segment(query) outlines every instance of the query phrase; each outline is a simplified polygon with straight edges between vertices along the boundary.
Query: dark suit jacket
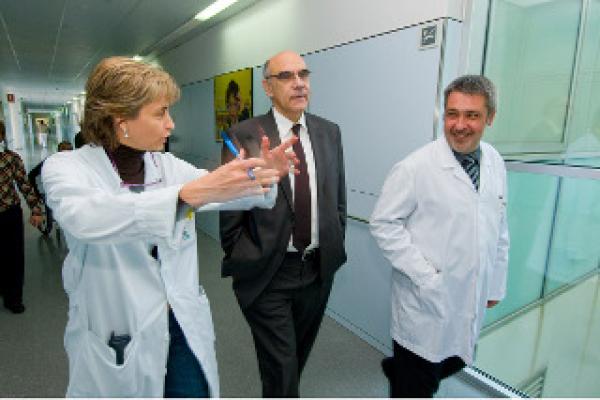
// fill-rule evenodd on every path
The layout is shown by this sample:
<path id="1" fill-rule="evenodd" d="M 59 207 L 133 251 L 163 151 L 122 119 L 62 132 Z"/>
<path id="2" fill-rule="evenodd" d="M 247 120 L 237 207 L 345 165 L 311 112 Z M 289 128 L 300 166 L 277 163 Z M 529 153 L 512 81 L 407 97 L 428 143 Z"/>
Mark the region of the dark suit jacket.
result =
<path id="1" fill-rule="evenodd" d="M 273 209 L 261 209 L 257 208 L 247 211 L 221 211 L 220 216 L 220 226 L 221 244 L 225 254 L 222 264 L 222 277 L 231 276 L 233 280 L 233 288 L 242 308 L 249 306 L 270 282 L 283 260 L 291 236 L 293 221 L 293 210 L 292 195 L 289 177 L 284 177 L 279 183 L 277 200 Z M 315 160 L 319 228 L 320 258 L 321 278 L 332 279 L 335 272 L 346 260 L 344 244 L 346 224 L 346 193 L 343 156 L 340 129 L 336 124 L 314 115 L 305 113 L 306 122 Z M 260 151 L 261 126 L 269 138 L 272 148 L 280 143 L 279 133 L 272 112 L 241 122 L 230 129 L 229 133 L 233 141 L 239 146 L 245 148 L 249 156 L 258 156 Z M 223 148 L 223 162 L 231 160 L 232 156 Z"/>

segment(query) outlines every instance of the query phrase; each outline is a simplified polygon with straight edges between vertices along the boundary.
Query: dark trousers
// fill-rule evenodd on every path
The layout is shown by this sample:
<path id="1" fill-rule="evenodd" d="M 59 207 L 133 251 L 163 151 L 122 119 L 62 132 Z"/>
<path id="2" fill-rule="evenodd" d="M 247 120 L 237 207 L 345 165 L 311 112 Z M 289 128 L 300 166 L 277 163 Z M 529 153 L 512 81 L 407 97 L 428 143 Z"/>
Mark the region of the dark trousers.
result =
<path id="1" fill-rule="evenodd" d="M 288 253 L 278 272 L 269 285 L 249 307 L 242 310 L 253 334 L 262 383 L 263 397 L 299 397 L 299 380 L 318 332 L 332 286 L 332 280 L 323 281 L 319 275 L 318 256 L 308 262 L 303 262 L 299 256 Z"/>
<path id="2" fill-rule="evenodd" d="M 0 263 L 0 292 L 4 298 L 4 304 L 21 304 L 23 299 L 24 271 L 24 233 L 22 208 L 19 205 L 11 207 L 4 211 L 0 212 L 0 253 L 2 260 Z"/>
<path id="3" fill-rule="evenodd" d="M 461 358 L 454 356 L 437 363 L 431 362 L 417 355 L 405 348 L 399 345 L 394 340 L 394 356 L 382 360 L 382 366 L 385 374 L 388 378 L 390 382 L 390 397 L 397 398 L 431 398 L 437 392 L 441 380 L 446 378 L 454 374 L 464 368 L 465 364 Z"/>
<path id="4" fill-rule="evenodd" d="M 169 326 L 170 342 L 167 363 L 167 373 L 165 379 L 164 397 L 169 398 L 205 398 L 209 397 L 209 389 L 207 380 L 200 364 L 190 348 L 180 327 L 172 311 L 169 308 Z"/>

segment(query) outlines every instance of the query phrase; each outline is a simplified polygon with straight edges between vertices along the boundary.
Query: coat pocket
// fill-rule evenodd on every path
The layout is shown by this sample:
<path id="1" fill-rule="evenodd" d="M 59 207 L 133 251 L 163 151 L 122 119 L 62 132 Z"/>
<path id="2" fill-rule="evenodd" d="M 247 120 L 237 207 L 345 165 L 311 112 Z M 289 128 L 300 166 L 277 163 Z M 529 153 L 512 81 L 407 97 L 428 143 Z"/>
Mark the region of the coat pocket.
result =
<path id="1" fill-rule="evenodd" d="M 79 354 L 69 382 L 67 397 L 129 397 L 136 396 L 138 389 L 137 368 L 138 370 L 137 359 L 138 339 L 134 336 L 125 348 L 123 364 L 117 365 L 115 351 L 91 331 L 87 330 L 82 335 L 78 348 Z"/>
<path id="2" fill-rule="evenodd" d="M 422 285 L 417 287 L 418 296 L 421 305 L 421 309 L 428 314 L 443 319 L 445 316 L 445 305 L 443 299 L 443 272 L 438 272 L 432 276 L 431 279 Z"/>

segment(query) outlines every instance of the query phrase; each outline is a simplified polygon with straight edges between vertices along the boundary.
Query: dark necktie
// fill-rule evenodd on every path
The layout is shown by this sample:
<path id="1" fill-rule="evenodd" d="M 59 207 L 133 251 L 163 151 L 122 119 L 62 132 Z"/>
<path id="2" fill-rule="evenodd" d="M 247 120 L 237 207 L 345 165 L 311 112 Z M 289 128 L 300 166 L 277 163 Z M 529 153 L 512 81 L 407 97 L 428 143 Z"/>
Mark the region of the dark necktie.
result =
<path id="1" fill-rule="evenodd" d="M 477 191 L 479 187 L 479 166 L 477 161 L 472 155 L 468 154 L 464 156 L 461 165 L 475 186 Z"/>
<path id="2" fill-rule="evenodd" d="M 294 134 L 299 140 L 293 145 L 293 149 L 299 161 L 296 168 L 301 172 L 294 176 L 294 219 L 292 235 L 293 235 L 293 245 L 301 254 L 311 242 L 311 197 L 305 153 L 299 138 L 300 124 L 296 124 L 291 128 Z"/>

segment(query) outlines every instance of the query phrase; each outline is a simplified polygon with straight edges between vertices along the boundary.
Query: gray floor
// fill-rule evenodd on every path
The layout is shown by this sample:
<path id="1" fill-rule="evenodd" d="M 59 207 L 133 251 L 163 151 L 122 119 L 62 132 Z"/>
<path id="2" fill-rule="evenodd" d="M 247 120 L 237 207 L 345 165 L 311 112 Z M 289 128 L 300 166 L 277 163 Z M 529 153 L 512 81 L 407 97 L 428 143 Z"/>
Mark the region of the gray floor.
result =
<path id="1" fill-rule="evenodd" d="M 26 250 L 26 278 L 24 300 L 27 309 L 24 314 L 15 315 L 0 307 L 0 397 L 64 397 L 68 376 L 68 369 L 62 339 L 67 316 L 67 298 L 62 288 L 61 266 L 66 250 L 54 233 L 48 238 L 42 237 L 37 230 L 27 225 L 25 230 Z M 234 297 L 229 279 L 221 279 L 219 267 L 221 252 L 218 243 L 208 236 L 200 234 L 198 243 L 201 267 L 200 276 L 211 303 L 217 338 L 217 352 L 221 384 L 222 397 L 259 397 L 261 393 L 256 357 L 250 332 Z M 326 316 L 301 381 L 301 396 L 306 397 L 386 397 L 387 385 L 379 367 L 382 354 Z"/>

